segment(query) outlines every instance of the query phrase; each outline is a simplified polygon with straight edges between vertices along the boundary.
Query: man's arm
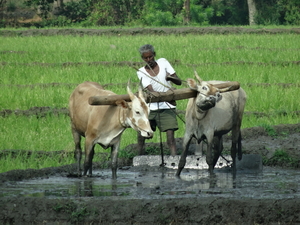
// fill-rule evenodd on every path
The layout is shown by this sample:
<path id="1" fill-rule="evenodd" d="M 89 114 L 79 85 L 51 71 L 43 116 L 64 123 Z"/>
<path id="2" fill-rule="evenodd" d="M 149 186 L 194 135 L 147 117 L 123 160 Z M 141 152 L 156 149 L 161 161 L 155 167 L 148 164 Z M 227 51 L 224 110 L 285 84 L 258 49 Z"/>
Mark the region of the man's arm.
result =
<path id="1" fill-rule="evenodd" d="M 171 75 L 167 75 L 166 79 L 167 81 L 171 81 L 173 83 L 177 85 L 181 85 L 182 83 L 182 82 L 179 77 L 178 77 L 176 73 L 175 73 Z"/>
<path id="2" fill-rule="evenodd" d="M 147 89 L 151 92 L 154 92 L 154 90 L 151 84 L 147 86 L 146 89 Z"/>

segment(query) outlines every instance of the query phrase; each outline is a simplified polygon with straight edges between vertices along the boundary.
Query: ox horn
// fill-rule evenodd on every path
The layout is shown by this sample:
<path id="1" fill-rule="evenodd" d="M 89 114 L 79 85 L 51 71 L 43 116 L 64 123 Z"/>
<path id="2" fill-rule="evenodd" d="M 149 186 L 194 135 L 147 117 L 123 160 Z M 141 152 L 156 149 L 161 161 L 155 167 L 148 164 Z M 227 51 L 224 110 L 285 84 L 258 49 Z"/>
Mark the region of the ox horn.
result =
<path id="1" fill-rule="evenodd" d="M 232 82 L 228 82 L 217 84 L 212 85 L 220 90 L 218 91 L 220 92 L 225 92 L 237 90 L 240 88 L 240 83 L 235 81 L 230 81 Z"/>
<path id="2" fill-rule="evenodd" d="M 138 94 L 140 98 L 145 99 L 146 98 L 143 91 L 142 78 L 141 78 L 139 82 L 138 93 Z"/>
<path id="3" fill-rule="evenodd" d="M 127 92 L 131 100 L 134 98 L 134 95 L 130 88 L 130 87 L 131 82 L 129 78 L 127 85 Z"/>
<path id="4" fill-rule="evenodd" d="M 229 91 L 231 91 L 231 87 L 233 86 L 229 86 L 229 87 L 219 89 L 220 94 L 221 93 Z"/>
<path id="5" fill-rule="evenodd" d="M 194 70 L 194 74 L 200 85 L 201 85 L 202 81 L 202 79 L 201 79 L 196 71 L 197 70 Z"/>

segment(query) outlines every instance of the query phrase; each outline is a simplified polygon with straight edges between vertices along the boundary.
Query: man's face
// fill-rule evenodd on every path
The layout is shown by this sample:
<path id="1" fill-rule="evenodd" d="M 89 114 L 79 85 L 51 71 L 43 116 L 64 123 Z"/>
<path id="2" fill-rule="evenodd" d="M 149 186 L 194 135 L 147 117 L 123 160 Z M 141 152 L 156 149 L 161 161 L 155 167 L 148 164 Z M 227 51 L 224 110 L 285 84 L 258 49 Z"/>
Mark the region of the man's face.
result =
<path id="1" fill-rule="evenodd" d="M 147 53 L 143 53 L 142 58 L 148 65 L 149 63 L 150 68 L 151 67 L 155 65 L 155 53 L 149 52 L 145 52 Z"/>

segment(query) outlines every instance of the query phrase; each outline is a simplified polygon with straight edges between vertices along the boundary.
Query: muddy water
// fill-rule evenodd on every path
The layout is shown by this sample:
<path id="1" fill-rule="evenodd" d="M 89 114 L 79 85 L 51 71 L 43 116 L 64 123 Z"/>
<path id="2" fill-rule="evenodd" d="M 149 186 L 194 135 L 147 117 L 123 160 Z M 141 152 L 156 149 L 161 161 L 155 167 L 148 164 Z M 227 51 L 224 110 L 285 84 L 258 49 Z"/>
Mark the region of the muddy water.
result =
<path id="1" fill-rule="evenodd" d="M 175 177 L 176 170 L 164 168 L 142 167 L 144 168 L 131 167 L 128 167 L 118 170 L 118 180 L 111 180 L 111 170 L 96 170 L 93 177 L 69 178 L 67 174 L 61 174 L 45 178 L 34 179 L 17 182 L 7 182 L 1 189 L 0 197 L 6 196 L 25 197 L 23 196 L 54 198 L 95 197 L 104 198 L 145 199 L 197 197 L 205 197 L 212 196 L 240 198 L 291 198 L 300 197 L 300 171 L 265 167 L 260 172 L 248 171 L 238 171 L 235 177 L 227 168 L 219 169 L 215 169 L 215 176 L 210 176 L 206 170 L 199 170 L 187 169 L 183 170 L 180 179 Z"/>

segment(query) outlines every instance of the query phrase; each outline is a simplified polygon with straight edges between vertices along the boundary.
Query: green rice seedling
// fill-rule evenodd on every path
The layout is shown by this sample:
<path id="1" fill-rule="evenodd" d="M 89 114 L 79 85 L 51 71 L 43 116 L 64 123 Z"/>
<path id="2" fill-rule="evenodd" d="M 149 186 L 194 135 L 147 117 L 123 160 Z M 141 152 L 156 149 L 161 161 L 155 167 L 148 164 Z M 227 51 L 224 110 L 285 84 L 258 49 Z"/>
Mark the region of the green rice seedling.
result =
<path id="1" fill-rule="evenodd" d="M 74 161 L 73 157 L 63 157 L 58 155 L 50 157 L 46 155 L 42 155 L 38 154 L 33 151 L 30 155 L 19 154 L 15 155 L 9 154 L 4 157 L 0 159 L 1 165 L 0 169 L 0 173 L 5 172 L 10 170 L 21 169 L 39 169 L 48 167 L 65 165 L 74 163 Z"/>
<path id="2" fill-rule="evenodd" d="M 182 63 L 203 63 L 212 62 L 216 63 L 246 60 L 245 61 L 263 62 L 276 61 L 284 59 L 298 60 L 297 55 L 297 35 L 293 34 L 267 35 L 269 36 L 248 34 L 240 35 L 190 35 L 180 35 L 158 36 L 153 35 L 147 36 L 126 36 L 122 37 L 116 36 L 111 36 L 108 38 L 105 36 L 85 36 L 81 37 L 75 36 L 55 36 L 47 37 L 43 36 L 29 37 L 0 37 L 0 47 L 7 53 L 2 55 L 2 60 L 8 62 L 16 62 L 23 63 L 34 62 L 53 63 L 76 62 L 83 62 L 106 61 L 112 62 L 129 61 L 137 61 L 139 58 L 137 50 L 139 46 L 149 42 L 150 39 L 155 39 L 155 46 L 157 49 L 157 54 L 163 57 L 181 60 Z"/>
<path id="3" fill-rule="evenodd" d="M 261 124 L 260 127 L 263 127 L 270 137 L 271 136 L 277 136 L 277 134 L 274 128 L 269 125 L 265 124 Z"/>
<path id="4" fill-rule="evenodd" d="M 170 61 L 181 79 L 193 78 L 194 68 L 203 80 L 219 80 L 238 81 L 245 90 L 248 96 L 242 128 L 264 125 L 269 126 L 280 124 L 286 124 L 299 123 L 299 117 L 295 112 L 300 109 L 294 97 L 299 87 L 299 70 L 298 65 L 300 44 L 296 35 L 290 34 L 264 35 L 245 34 L 241 35 L 194 35 L 147 36 L 95 36 L 7 37 L 0 37 L 0 66 L 1 70 L 0 83 L 0 111 L 7 109 L 14 111 L 31 109 L 35 107 L 49 107 L 50 111 L 47 115 L 16 116 L 12 115 L 0 118 L 1 125 L 0 132 L 1 149 L 18 149 L 51 151 L 64 150 L 71 153 L 74 149 L 69 119 L 66 114 L 58 116 L 53 113 L 56 109 L 67 108 L 69 96 L 73 90 L 78 84 L 88 80 L 97 82 L 118 94 L 126 94 L 126 83 L 131 79 L 131 88 L 136 92 L 138 80 L 133 65 L 138 68 L 143 65 L 138 52 L 138 47 L 153 40 L 157 51 L 157 58 L 164 57 Z M 22 168 L 40 168 L 61 163 L 68 163 L 54 159 L 48 158 L 40 160 L 46 163 L 39 165 L 33 161 L 29 163 L 14 161 L 13 165 L 23 165 Z M 136 143 L 136 132 L 132 129 L 127 129 L 122 136 L 121 149 L 132 143 Z M 176 137 L 182 137 L 185 129 L 184 114 L 180 113 L 182 120 L 178 118 L 179 130 L 175 133 Z M 177 111 L 184 112 L 188 99 L 177 101 Z M 160 142 L 160 136 L 157 130 L 154 137 L 146 142 Z M 104 150 L 98 145 L 95 153 L 109 153 L 110 149 Z M 164 133 L 161 141 L 166 142 Z M 1 165 L 6 165 L 4 161 L 0 160 Z M 186 88 L 186 82 L 180 88 Z"/>
<path id="5" fill-rule="evenodd" d="M 70 124 L 68 116 L 60 115 L 62 116 L 55 116 L 49 115 L 41 117 L 35 115 L 29 116 L 20 116 L 12 115 L 5 117 L 0 117 L 1 123 L 1 128 L 0 132 L 2 141 L 1 149 L 11 149 L 34 150 L 52 151 L 59 150 L 64 150 L 69 151 L 73 148 L 72 143 L 66 141 L 72 138 L 70 130 Z"/>
<path id="6" fill-rule="evenodd" d="M 280 166 L 284 164 L 285 165 L 289 165 L 289 167 L 294 168 L 296 167 L 299 161 L 299 159 L 294 158 L 289 155 L 286 151 L 281 149 L 277 149 L 274 153 L 272 157 L 269 159 L 265 159 L 264 163 L 267 165 L 274 166 Z"/>
<path id="7" fill-rule="evenodd" d="M 297 88 L 293 87 L 289 88 L 282 88 L 275 85 L 270 85 L 272 86 L 267 88 L 263 87 L 245 88 L 248 98 L 246 106 L 246 111 L 251 111 L 271 113 L 281 112 L 282 111 L 291 113 L 292 112 L 298 110 L 298 105 L 296 101 L 293 97 L 297 92 Z"/>

